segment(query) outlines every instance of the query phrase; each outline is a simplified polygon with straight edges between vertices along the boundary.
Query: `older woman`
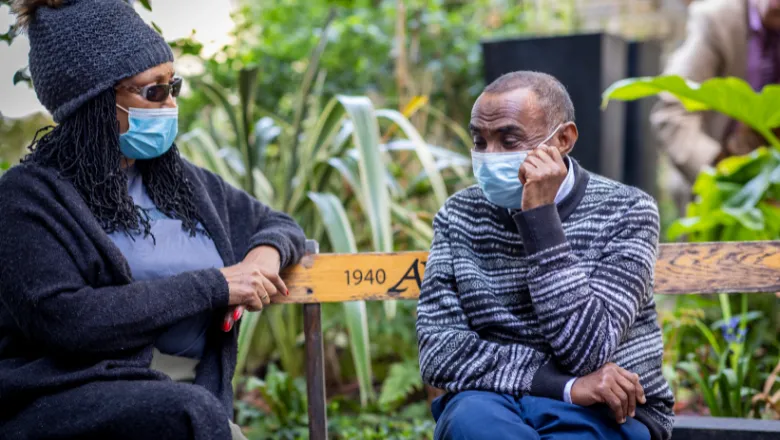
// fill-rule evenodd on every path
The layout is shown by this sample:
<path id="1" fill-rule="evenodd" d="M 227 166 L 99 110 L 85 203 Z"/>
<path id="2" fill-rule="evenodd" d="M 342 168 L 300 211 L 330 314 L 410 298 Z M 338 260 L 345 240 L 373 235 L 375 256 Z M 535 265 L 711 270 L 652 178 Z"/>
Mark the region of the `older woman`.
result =
<path id="1" fill-rule="evenodd" d="M 286 215 L 275 212 L 214 175 L 183 160 L 173 143 L 177 129 L 176 100 L 182 81 L 174 75 L 172 52 L 164 40 L 121 0 L 32 0 L 15 2 L 20 22 L 27 26 L 31 47 L 29 61 L 36 94 L 59 125 L 35 142 L 29 155 L 0 179 L 0 439 L 90 438 L 103 439 L 231 439 L 232 383 L 235 368 L 237 328 L 224 317 L 239 319 L 241 309 L 260 310 L 273 295 L 287 293 L 278 271 L 300 259 L 305 240 L 301 229 Z"/>

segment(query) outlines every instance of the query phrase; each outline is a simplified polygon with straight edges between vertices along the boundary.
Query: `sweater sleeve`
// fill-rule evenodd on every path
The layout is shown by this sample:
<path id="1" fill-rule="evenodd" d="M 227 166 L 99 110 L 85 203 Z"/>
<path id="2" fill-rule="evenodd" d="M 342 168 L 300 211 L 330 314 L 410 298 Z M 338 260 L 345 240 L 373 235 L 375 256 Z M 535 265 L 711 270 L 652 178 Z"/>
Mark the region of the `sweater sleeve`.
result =
<path id="1" fill-rule="evenodd" d="M 206 180 L 206 185 L 212 190 L 216 187 L 224 198 L 227 212 L 227 220 L 231 243 L 234 248 L 236 257 L 242 258 L 252 249 L 261 246 L 271 246 L 279 252 L 281 259 L 281 269 L 296 264 L 304 255 L 306 238 L 302 229 L 289 215 L 275 210 L 265 205 L 244 191 L 234 187 L 215 174 L 203 169 L 197 169 Z"/>
<path id="2" fill-rule="evenodd" d="M 40 344 L 54 351 L 78 355 L 119 352 L 151 345 L 165 328 L 183 319 L 211 309 L 228 306 L 227 282 L 218 270 L 212 269 L 189 272 L 163 279 L 115 285 L 100 286 L 102 263 L 87 256 L 91 247 L 79 224 L 46 186 L 35 180 L 8 176 L 0 192 L 0 263 L 0 306 L 8 309 L 18 328 L 31 342 Z"/>
<path id="3" fill-rule="evenodd" d="M 553 350 L 556 360 L 569 373 L 582 376 L 594 371 L 610 361 L 641 309 L 652 294 L 653 275 L 659 235 L 659 218 L 656 204 L 648 198 L 641 198 L 612 220 L 612 224 L 604 228 L 602 238 L 605 244 L 600 257 L 595 261 L 581 259 L 572 249 L 566 238 L 556 207 L 548 205 L 514 215 L 529 257 L 528 283 L 534 309 L 538 317 L 542 332 Z"/>
<path id="4" fill-rule="evenodd" d="M 438 213 L 434 222 L 434 238 L 427 263 L 418 306 L 417 329 L 421 373 L 424 381 L 432 386 L 453 392 L 478 389 L 515 395 L 530 394 L 562 400 L 565 384 L 572 376 L 564 374 L 550 361 L 550 357 L 530 347 L 518 344 L 501 344 L 481 339 L 478 333 L 470 328 L 467 316 L 462 308 L 454 277 L 453 260 L 447 229 L 446 206 Z"/>

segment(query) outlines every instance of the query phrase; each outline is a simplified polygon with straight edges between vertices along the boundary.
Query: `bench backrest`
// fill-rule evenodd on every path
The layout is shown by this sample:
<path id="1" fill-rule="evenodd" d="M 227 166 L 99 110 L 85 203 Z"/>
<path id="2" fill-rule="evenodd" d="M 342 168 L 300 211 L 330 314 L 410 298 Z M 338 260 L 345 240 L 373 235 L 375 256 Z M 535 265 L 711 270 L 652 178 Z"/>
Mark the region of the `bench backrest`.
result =
<path id="1" fill-rule="evenodd" d="M 413 300 L 418 298 L 428 252 L 337 254 L 318 254 L 317 242 L 309 241 L 307 245 L 307 255 L 300 264 L 286 271 L 283 276 L 290 293 L 289 297 L 275 298 L 274 302 L 303 304 L 306 360 L 306 370 L 310 440 L 327 440 L 327 420 L 325 394 L 324 354 L 321 326 L 321 303 L 363 300 Z M 780 292 L 780 241 L 752 242 L 669 244 L 661 244 L 655 270 L 654 290 L 655 294 L 691 294 Z"/>
<path id="2" fill-rule="evenodd" d="M 284 279 L 290 291 L 290 297 L 279 298 L 277 302 L 308 303 L 339 302 L 358 300 L 376 300 L 417 299 L 427 260 L 428 252 L 401 252 L 396 253 L 324 254 L 307 256 L 302 263 L 285 272 Z M 765 242 L 749 242 L 661 244 L 655 271 L 655 294 L 766 292 L 780 291 L 780 242 L 769 241 Z"/>

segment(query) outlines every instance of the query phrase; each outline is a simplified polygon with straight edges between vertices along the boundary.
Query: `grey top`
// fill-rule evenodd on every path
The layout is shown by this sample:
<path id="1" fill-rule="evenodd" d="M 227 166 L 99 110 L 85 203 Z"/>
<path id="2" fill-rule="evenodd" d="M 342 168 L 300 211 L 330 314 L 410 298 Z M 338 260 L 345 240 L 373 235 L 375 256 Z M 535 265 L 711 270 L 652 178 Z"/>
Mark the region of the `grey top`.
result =
<path id="1" fill-rule="evenodd" d="M 204 269 L 224 267 L 223 262 L 212 240 L 206 234 L 202 226 L 198 224 L 198 232 L 194 238 L 182 229 L 181 221 L 169 218 L 158 209 L 148 195 L 143 184 L 142 179 L 135 167 L 131 167 L 126 170 L 128 177 L 128 191 L 135 204 L 146 210 L 150 218 L 152 235 L 145 238 L 140 234 L 131 237 L 123 232 L 116 232 L 108 235 L 127 259 L 135 282 L 170 277 L 185 272 Z M 206 341 L 205 334 L 211 319 L 211 312 L 204 312 L 185 319 L 172 326 L 157 339 L 155 345 L 162 353 L 198 359 L 202 357 Z"/>

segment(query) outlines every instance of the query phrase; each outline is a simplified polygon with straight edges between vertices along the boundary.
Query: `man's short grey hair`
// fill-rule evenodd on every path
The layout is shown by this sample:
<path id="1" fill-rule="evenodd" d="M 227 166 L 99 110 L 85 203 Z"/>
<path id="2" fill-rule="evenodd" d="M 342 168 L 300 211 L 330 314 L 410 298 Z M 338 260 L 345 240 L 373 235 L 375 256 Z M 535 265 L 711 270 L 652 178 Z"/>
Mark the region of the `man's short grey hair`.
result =
<path id="1" fill-rule="evenodd" d="M 554 77 L 548 74 L 532 71 L 515 71 L 501 76 L 485 88 L 484 93 L 493 94 L 501 94 L 524 88 L 532 90 L 535 94 L 542 108 L 546 113 L 547 122 L 552 129 L 562 123 L 575 121 L 575 110 L 569 94 L 563 84 Z"/>

